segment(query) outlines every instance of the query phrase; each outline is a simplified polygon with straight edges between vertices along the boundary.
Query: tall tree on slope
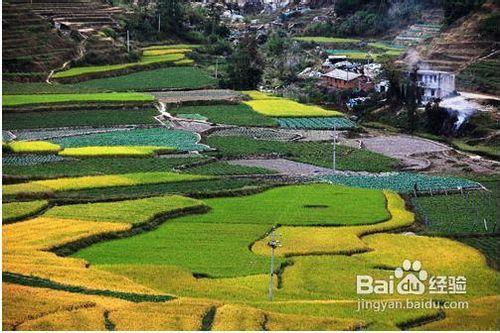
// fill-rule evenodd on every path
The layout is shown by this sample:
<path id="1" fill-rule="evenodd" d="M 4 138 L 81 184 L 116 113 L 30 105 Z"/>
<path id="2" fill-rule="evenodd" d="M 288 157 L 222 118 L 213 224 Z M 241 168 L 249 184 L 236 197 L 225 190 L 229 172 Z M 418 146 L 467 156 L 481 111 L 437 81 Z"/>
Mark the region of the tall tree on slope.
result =
<path id="1" fill-rule="evenodd" d="M 161 32 L 169 33 L 178 34 L 183 31 L 184 17 L 185 12 L 184 5 L 182 0 L 157 0 L 157 9 L 156 7 L 157 14 L 160 18 L 161 22 L 160 27 Z"/>

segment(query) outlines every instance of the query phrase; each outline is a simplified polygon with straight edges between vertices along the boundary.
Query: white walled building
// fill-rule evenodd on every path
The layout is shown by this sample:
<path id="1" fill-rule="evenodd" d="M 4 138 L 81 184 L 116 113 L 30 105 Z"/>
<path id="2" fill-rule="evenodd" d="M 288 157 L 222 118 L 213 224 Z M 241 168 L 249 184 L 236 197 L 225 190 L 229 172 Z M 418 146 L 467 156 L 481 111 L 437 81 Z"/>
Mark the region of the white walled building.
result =
<path id="1" fill-rule="evenodd" d="M 425 102 L 438 98 L 441 99 L 448 97 L 455 92 L 455 75 L 451 73 L 442 71 L 426 70 L 417 70 L 417 78 L 419 85 L 423 90 L 422 101 Z"/>

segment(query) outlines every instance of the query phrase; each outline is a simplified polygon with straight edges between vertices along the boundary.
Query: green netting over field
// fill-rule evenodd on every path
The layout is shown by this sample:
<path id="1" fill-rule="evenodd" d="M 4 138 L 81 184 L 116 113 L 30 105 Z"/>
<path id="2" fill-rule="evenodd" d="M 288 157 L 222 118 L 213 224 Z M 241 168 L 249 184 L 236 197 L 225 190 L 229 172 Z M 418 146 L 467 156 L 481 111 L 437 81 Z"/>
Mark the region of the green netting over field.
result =
<path id="1" fill-rule="evenodd" d="M 408 193 L 413 192 L 416 183 L 419 191 L 427 191 L 431 190 L 436 191 L 455 189 L 459 187 L 466 188 L 479 188 L 481 185 L 477 182 L 462 178 L 433 176 L 422 174 L 406 172 L 394 173 L 370 174 L 363 175 L 363 174 L 354 175 L 344 174 L 337 174 L 319 177 L 324 181 L 355 187 L 379 189 L 388 189 L 402 193 Z"/>
<path id="2" fill-rule="evenodd" d="M 297 129 L 331 129 L 335 126 L 339 129 L 344 129 L 353 128 L 357 125 L 352 121 L 346 118 L 340 117 L 312 117 L 310 118 L 275 118 L 278 122 L 280 127 L 284 128 Z"/>
<path id="3" fill-rule="evenodd" d="M 162 128 L 151 128 L 149 129 L 141 129 L 118 131 L 106 133 L 100 133 L 81 136 L 61 138 L 54 141 L 66 148 L 93 146 L 162 146 L 175 147 L 177 150 L 184 151 L 205 150 L 209 147 L 197 143 L 198 139 L 197 135 L 191 132 L 179 130 L 173 130 Z"/>

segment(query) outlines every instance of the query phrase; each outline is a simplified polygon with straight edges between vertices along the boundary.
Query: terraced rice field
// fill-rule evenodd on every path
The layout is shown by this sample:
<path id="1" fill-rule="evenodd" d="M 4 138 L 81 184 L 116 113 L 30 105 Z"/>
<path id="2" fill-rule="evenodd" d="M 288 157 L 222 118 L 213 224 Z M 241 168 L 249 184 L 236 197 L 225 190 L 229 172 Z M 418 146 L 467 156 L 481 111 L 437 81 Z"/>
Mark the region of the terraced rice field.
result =
<path id="1" fill-rule="evenodd" d="M 130 68 L 138 68 L 161 64 L 174 65 L 190 65 L 194 62 L 187 58 L 185 54 L 192 49 L 184 47 L 170 49 L 176 51 L 166 52 L 152 52 L 155 50 L 162 50 L 161 45 L 157 48 L 153 47 L 149 48 L 146 51 L 140 61 L 128 63 L 112 65 L 76 67 L 55 73 L 53 77 L 56 79 L 61 79 L 82 76 L 103 73 L 111 73 Z"/>
<path id="2" fill-rule="evenodd" d="M 154 117 L 158 115 L 158 111 L 150 108 L 144 108 L 142 109 L 135 109 L 125 110 L 121 109 L 109 110 L 88 110 L 66 111 L 34 112 L 9 112 L 3 113 L 3 130 L 48 128 L 65 127 L 92 126 L 109 126 L 139 124 L 158 124 Z"/>
<path id="3" fill-rule="evenodd" d="M 110 157 L 104 158 L 70 159 L 62 159 L 62 157 L 55 155 L 10 155 L 8 161 L 15 158 L 14 162 L 6 163 L 4 155 L 3 168 L 4 175 L 10 175 L 25 178 L 57 178 L 66 177 L 87 176 L 107 174 L 120 174 L 130 172 L 148 172 L 171 171 L 175 168 L 186 164 L 190 164 L 205 161 L 207 158 L 192 156 L 194 157 L 168 158 L 114 158 Z M 49 164 L 53 160 L 58 161 L 48 167 L 38 162 L 40 158 L 47 158 Z M 22 162 L 23 168 L 15 167 Z M 24 156 L 28 161 L 23 160 Z M 25 165 L 30 162 L 32 165 Z"/>
<path id="4" fill-rule="evenodd" d="M 3 223 L 2 229 L 3 329 L 11 330 L 352 330 L 443 329 L 497 329 L 498 277 L 498 240 L 495 234 L 483 235 L 467 228 L 477 219 L 466 204 L 453 211 L 453 204 L 459 202 L 452 196 L 436 196 L 436 191 L 458 187 L 479 187 L 478 183 L 466 179 L 397 172 L 398 160 L 372 151 L 337 145 L 337 169 L 348 171 L 317 178 L 317 174 L 331 174 L 333 144 L 326 142 L 303 142 L 298 134 L 314 129 L 351 128 L 356 125 L 338 112 L 254 91 L 242 93 L 223 89 L 159 91 L 149 95 L 127 91 L 203 88 L 217 83 L 213 78 L 190 64 L 186 56 L 197 46 L 191 45 L 146 46 L 141 63 L 75 68 L 56 74 L 61 79 L 85 79 L 166 65 L 176 66 L 93 80 L 74 85 L 16 84 L 9 86 L 3 102 L 13 111 L 4 112 L 3 154 Z M 390 279 L 405 260 L 420 261 L 428 275 L 467 276 L 467 294 L 441 294 L 439 301 L 469 301 L 470 309 L 388 309 L 384 311 L 357 311 L 356 275 L 368 274 L 375 279 Z M 165 104 L 166 111 L 174 115 L 204 117 L 209 122 L 234 125 L 195 133 L 183 121 L 170 121 L 178 130 L 152 119 L 159 112 L 139 107 L 107 108 L 105 103 L 124 104 L 129 100 L 149 105 L 155 99 Z M 436 296 L 427 292 L 421 295 L 379 294 L 362 295 L 365 300 L 387 301 L 428 300 Z M 457 241 L 424 233 L 443 233 L 452 218 L 460 220 Z M 269 275 L 271 231 L 282 244 L 276 248 L 273 274 Z M 412 193 L 417 182 L 420 196 L 411 205 L 395 192 Z M 489 219 L 495 219 L 494 205 L 486 203 L 481 211 Z M 428 226 L 422 225 L 421 207 L 437 222 Z M 330 43 L 354 43 L 358 40 L 331 38 Z M 368 46 L 396 52 L 386 44 Z M 421 197 L 422 192 L 433 190 L 434 197 Z M 58 111 L 44 111 L 53 105 L 63 107 Z M 279 165 L 278 173 L 264 167 Z M 275 298 L 268 301 L 269 287 Z"/>
<path id="5" fill-rule="evenodd" d="M 97 102 L 101 103 L 120 102 L 124 103 L 131 102 L 151 102 L 155 99 L 152 95 L 140 93 L 97 93 L 89 94 L 84 93 L 80 94 L 44 94 L 22 95 L 3 95 L 3 105 L 7 107 L 15 107 L 42 104 L 51 104 L 72 103 L 76 104 Z"/>
<path id="6" fill-rule="evenodd" d="M 84 90 L 88 89 L 92 89 L 104 91 L 146 91 L 176 89 L 199 89 L 216 86 L 216 80 L 199 68 L 182 66 L 183 67 L 170 67 L 147 71 L 143 71 L 135 73 L 113 77 L 90 80 L 79 83 L 74 85 L 75 88 Z"/>
<path id="7" fill-rule="evenodd" d="M 3 192 L 4 196 L 17 196 L 25 194 L 30 195 L 50 195 L 54 192 L 70 191 L 77 190 L 110 187 L 131 186 L 138 185 L 188 181 L 210 179 L 210 176 L 181 174 L 170 172 L 152 172 L 148 173 L 134 173 L 114 175 L 93 176 L 68 178 L 61 178 L 45 180 L 40 180 L 17 184 L 7 185 L 3 185 Z"/>
<path id="8" fill-rule="evenodd" d="M 306 185 L 272 189 L 257 195 L 234 198 L 209 199 L 204 201 L 211 209 L 209 213 L 194 217 L 183 217 L 161 226 L 157 232 L 145 234 L 137 237 L 100 244 L 80 251 L 76 257 L 85 258 L 96 264 L 132 264 L 140 262 L 153 265 L 174 265 L 184 267 L 199 273 L 214 276 L 230 276 L 263 273 L 267 270 L 268 262 L 265 256 L 256 256 L 247 250 L 246 245 L 264 234 L 270 227 L 269 223 L 297 225 L 332 224 L 352 224 L 374 222 L 387 219 L 388 215 L 384 207 L 384 197 L 381 192 L 365 190 L 352 190 L 344 194 L 352 198 L 356 197 L 359 203 L 363 203 L 365 210 L 358 210 L 356 214 L 345 216 L 342 212 L 352 211 L 352 207 L 337 204 L 325 199 L 330 194 L 338 193 L 340 189 L 327 185 Z M 168 251 L 160 251 L 150 248 L 145 256 L 143 249 L 146 243 L 154 245 L 154 239 L 163 239 L 157 246 L 160 248 L 171 247 Z M 242 213 L 242 209 L 249 206 L 254 207 L 251 217 Z M 325 209 L 308 208 L 308 206 L 320 205 L 329 204 Z M 293 200 L 281 201 L 279 197 L 288 197 Z M 188 244 L 199 244 L 192 247 Z M 174 257 L 169 254 L 178 253 Z"/>

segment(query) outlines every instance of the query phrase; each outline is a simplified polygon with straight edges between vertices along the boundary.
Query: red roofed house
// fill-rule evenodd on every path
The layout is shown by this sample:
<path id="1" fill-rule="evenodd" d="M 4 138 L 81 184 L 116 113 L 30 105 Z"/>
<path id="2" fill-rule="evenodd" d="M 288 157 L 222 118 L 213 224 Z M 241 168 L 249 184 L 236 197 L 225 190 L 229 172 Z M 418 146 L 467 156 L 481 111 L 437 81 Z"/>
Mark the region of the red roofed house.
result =
<path id="1" fill-rule="evenodd" d="M 335 69 L 323 75 L 323 85 L 327 87 L 336 89 L 341 90 L 350 89 L 354 89 L 356 88 L 363 91 L 368 91 L 374 88 L 375 84 L 372 79 L 367 76 L 363 74 L 352 72 L 347 71 L 339 69 Z"/>

